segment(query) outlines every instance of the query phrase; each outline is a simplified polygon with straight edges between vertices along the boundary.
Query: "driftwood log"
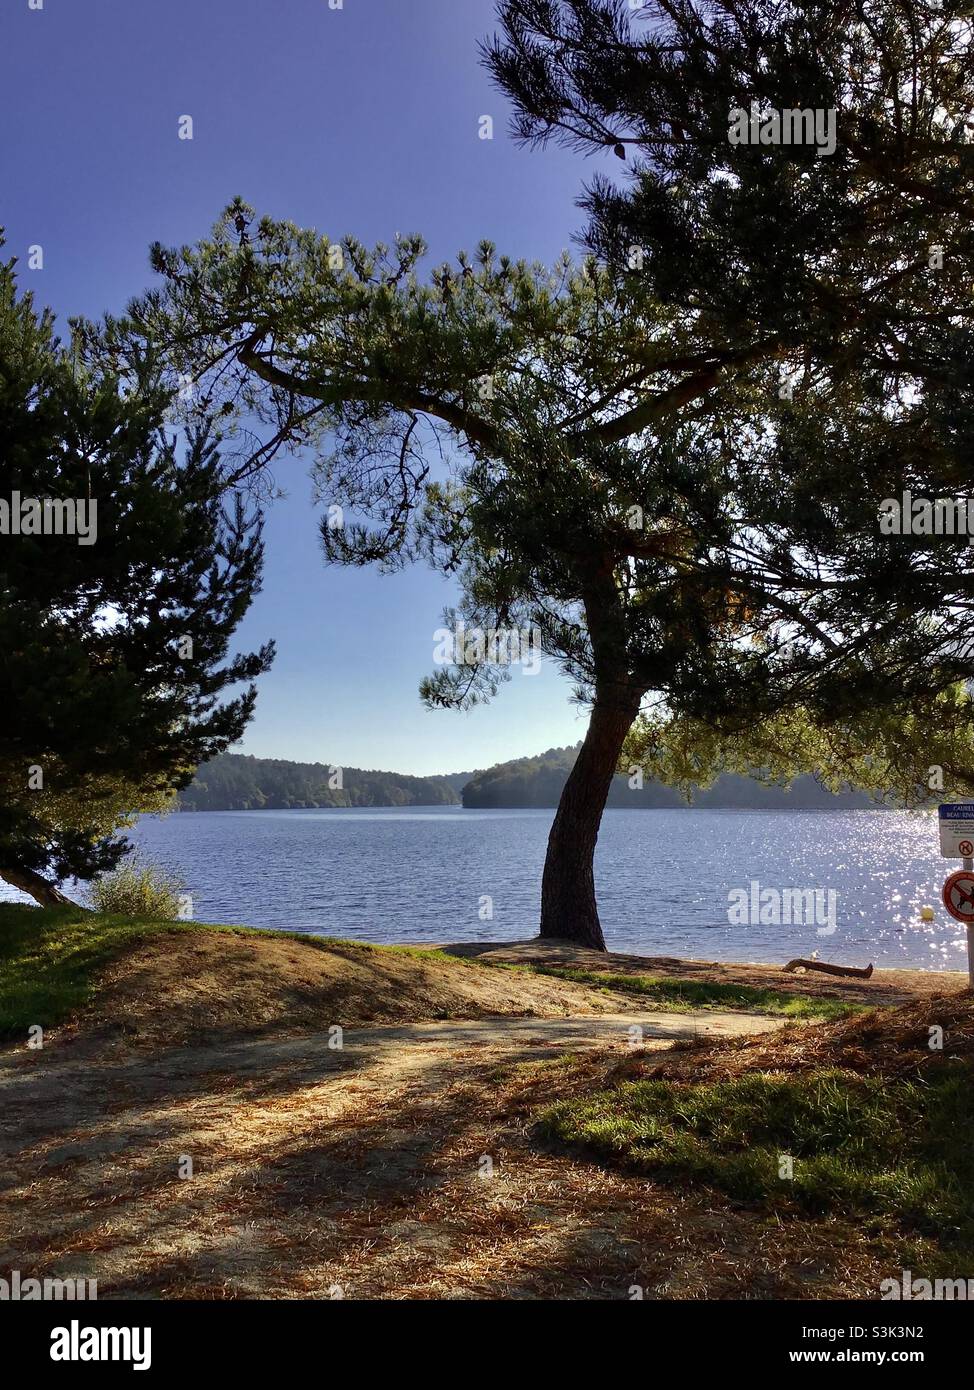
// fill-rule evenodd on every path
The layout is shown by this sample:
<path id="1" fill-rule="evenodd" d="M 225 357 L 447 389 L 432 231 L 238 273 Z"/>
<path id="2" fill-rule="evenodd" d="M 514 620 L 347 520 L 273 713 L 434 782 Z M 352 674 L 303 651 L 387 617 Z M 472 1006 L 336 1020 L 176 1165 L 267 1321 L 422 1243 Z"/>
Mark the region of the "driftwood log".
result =
<path id="1" fill-rule="evenodd" d="M 793 972 L 800 968 L 818 971 L 837 976 L 853 977 L 869 979 L 872 975 L 874 968 L 871 962 L 866 968 L 861 968 L 841 966 L 809 959 L 799 958 L 790 961 L 783 967 L 784 971 Z"/>

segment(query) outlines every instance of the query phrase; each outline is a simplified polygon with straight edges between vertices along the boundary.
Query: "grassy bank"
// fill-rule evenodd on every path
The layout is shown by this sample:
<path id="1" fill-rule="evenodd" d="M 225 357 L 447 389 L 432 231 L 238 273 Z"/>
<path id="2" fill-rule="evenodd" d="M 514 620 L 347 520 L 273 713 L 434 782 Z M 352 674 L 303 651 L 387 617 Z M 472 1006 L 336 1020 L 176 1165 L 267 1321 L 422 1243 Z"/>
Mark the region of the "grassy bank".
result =
<path id="1" fill-rule="evenodd" d="M 151 1046 L 259 1035 L 276 1035 L 386 1023 L 513 1016 L 560 1017 L 613 1012 L 622 1001 L 586 986 L 525 973 L 514 975 L 431 948 L 383 945 L 292 932 L 85 912 L 69 906 L 50 910 L 0 904 L 0 1039 L 22 1039 L 31 1026 L 40 1024 L 46 1031 L 66 1023 L 84 1032 Z"/>
<path id="2" fill-rule="evenodd" d="M 450 966 L 467 966 L 467 962 L 446 957 L 439 952 L 402 947 L 382 947 L 287 932 L 274 932 L 234 925 L 209 925 L 87 912 L 71 907 L 41 909 L 19 904 L 0 904 L 0 1039 L 21 1036 L 29 1026 L 41 1022 L 46 1029 L 61 1024 L 82 1010 L 90 1001 L 101 976 L 114 963 L 135 947 L 161 937 L 222 933 L 237 937 L 299 942 L 306 949 L 328 950 L 337 946 L 358 951 L 391 951 L 421 959 L 432 959 Z"/>
<path id="3" fill-rule="evenodd" d="M 340 952 L 350 967 L 368 957 L 425 961 L 443 970 L 483 979 L 514 974 L 532 997 L 544 988 L 570 993 L 575 987 L 583 1013 L 601 995 L 600 1010 L 650 1006 L 655 1011 L 685 1013 L 695 1009 L 749 1011 L 800 1021 L 832 1019 L 862 1010 L 861 1003 L 737 984 L 654 977 L 548 965 L 505 965 L 476 957 L 466 958 L 431 949 L 376 945 L 284 931 L 271 931 L 241 926 L 161 921 L 149 918 L 87 912 L 71 907 L 44 910 L 24 905 L 0 904 L 0 1039 L 21 1036 L 32 1023 L 54 1028 L 87 1007 L 100 980 L 117 960 L 164 937 L 204 937 L 208 943 L 218 934 L 258 941 L 269 968 L 273 942 L 299 943 L 301 951 Z M 414 1017 L 438 1017 L 435 1002 L 427 992 Z M 169 991 L 169 979 L 157 972 L 152 987 Z M 308 1005 L 313 986 L 310 979 L 300 986 L 304 1005 Z M 385 1011 L 391 1017 L 408 1016 L 409 993 L 404 995 L 402 1014 Z M 443 999 L 444 1016 L 456 1016 L 453 1002 Z M 180 981 L 172 979 L 172 994 L 178 997 Z M 297 958 L 278 963 L 287 971 Z M 177 953 L 186 964 L 186 945 Z"/>

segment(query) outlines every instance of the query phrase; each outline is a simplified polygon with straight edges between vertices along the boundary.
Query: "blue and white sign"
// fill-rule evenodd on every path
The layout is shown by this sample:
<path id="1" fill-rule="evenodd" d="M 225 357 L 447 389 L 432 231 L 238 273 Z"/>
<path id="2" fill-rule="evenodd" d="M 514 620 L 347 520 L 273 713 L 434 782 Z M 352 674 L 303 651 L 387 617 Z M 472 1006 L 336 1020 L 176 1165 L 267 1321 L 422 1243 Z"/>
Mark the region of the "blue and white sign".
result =
<path id="1" fill-rule="evenodd" d="M 974 802 L 941 804 L 938 809 L 941 856 L 951 858 L 974 858 Z"/>

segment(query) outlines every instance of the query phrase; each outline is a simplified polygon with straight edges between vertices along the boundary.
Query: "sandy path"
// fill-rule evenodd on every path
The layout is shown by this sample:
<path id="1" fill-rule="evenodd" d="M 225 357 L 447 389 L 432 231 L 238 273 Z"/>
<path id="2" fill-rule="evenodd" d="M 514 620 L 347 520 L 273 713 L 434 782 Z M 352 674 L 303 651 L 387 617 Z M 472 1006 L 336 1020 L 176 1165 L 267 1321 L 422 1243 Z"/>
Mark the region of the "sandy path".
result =
<path id="1" fill-rule="evenodd" d="M 248 1039 L 230 1044 L 175 1049 L 148 1054 L 129 1050 L 74 1062 L 69 1048 L 34 1054 L 24 1049 L 0 1059 L 0 1113 L 19 1084 L 51 1090 L 53 1094 L 69 1080 L 84 1083 L 85 1073 L 101 1073 L 101 1085 L 106 1084 L 106 1075 L 183 1076 L 227 1069 L 242 1072 L 262 1071 L 286 1062 L 326 1073 L 383 1048 L 404 1054 L 414 1048 L 437 1047 L 458 1050 L 477 1047 L 505 1048 L 570 1043 L 576 1048 L 625 1043 L 632 1046 L 629 1029 L 641 1027 L 643 1039 L 668 1042 L 701 1035 L 740 1036 L 769 1031 L 781 1025 L 780 1020 L 764 1015 L 741 1012 L 695 1011 L 684 1013 L 647 1011 L 554 1018 L 515 1017 L 389 1025 L 344 1030 L 341 1051 L 329 1046 L 329 1033 L 317 1032 L 284 1039 Z"/>
<path id="2" fill-rule="evenodd" d="M 0 1068 L 0 1266 L 36 1275 L 98 1277 L 102 1297 L 591 1297 L 626 1297 L 634 1284 L 651 1296 L 739 1295 L 742 1286 L 772 1297 L 798 1285 L 807 1297 L 849 1291 L 848 1275 L 835 1270 L 837 1246 L 804 1229 L 785 1241 L 762 1219 L 701 1196 L 689 1197 L 540 1148 L 529 1136 L 531 1115 L 549 1098 L 551 1067 L 596 1045 L 626 1055 L 635 1024 L 650 1047 L 699 1033 L 739 1034 L 773 1029 L 775 1020 L 736 1013 L 660 1014 L 647 1012 L 556 1019 L 506 1018 L 347 1030 L 341 1052 L 328 1047 L 328 1034 L 145 1053 L 129 1049 L 82 1060 L 66 1048 L 7 1056 Z"/>

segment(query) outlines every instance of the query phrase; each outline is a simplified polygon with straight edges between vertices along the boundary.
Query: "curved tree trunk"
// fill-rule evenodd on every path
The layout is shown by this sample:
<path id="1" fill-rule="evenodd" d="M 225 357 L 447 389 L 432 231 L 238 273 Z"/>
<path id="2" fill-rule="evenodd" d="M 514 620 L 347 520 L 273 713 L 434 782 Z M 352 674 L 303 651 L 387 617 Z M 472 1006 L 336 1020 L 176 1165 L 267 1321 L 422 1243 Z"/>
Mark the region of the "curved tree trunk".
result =
<path id="1" fill-rule="evenodd" d="M 549 837 L 542 884 L 540 937 L 568 939 L 581 946 L 604 951 L 606 947 L 597 910 L 594 877 L 594 853 L 603 811 L 625 738 L 639 710 L 640 696 L 627 694 L 612 700 L 597 697 L 584 742 L 563 790 Z"/>
<path id="2" fill-rule="evenodd" d="M 0 868 L 0 877 L 10 885 L 32 896 L 40 906 L 48 907 L 65 905 L 75 907 L 80 906 L 59 891 L 57 886 L 32 870 L 24 869 Z"/>

